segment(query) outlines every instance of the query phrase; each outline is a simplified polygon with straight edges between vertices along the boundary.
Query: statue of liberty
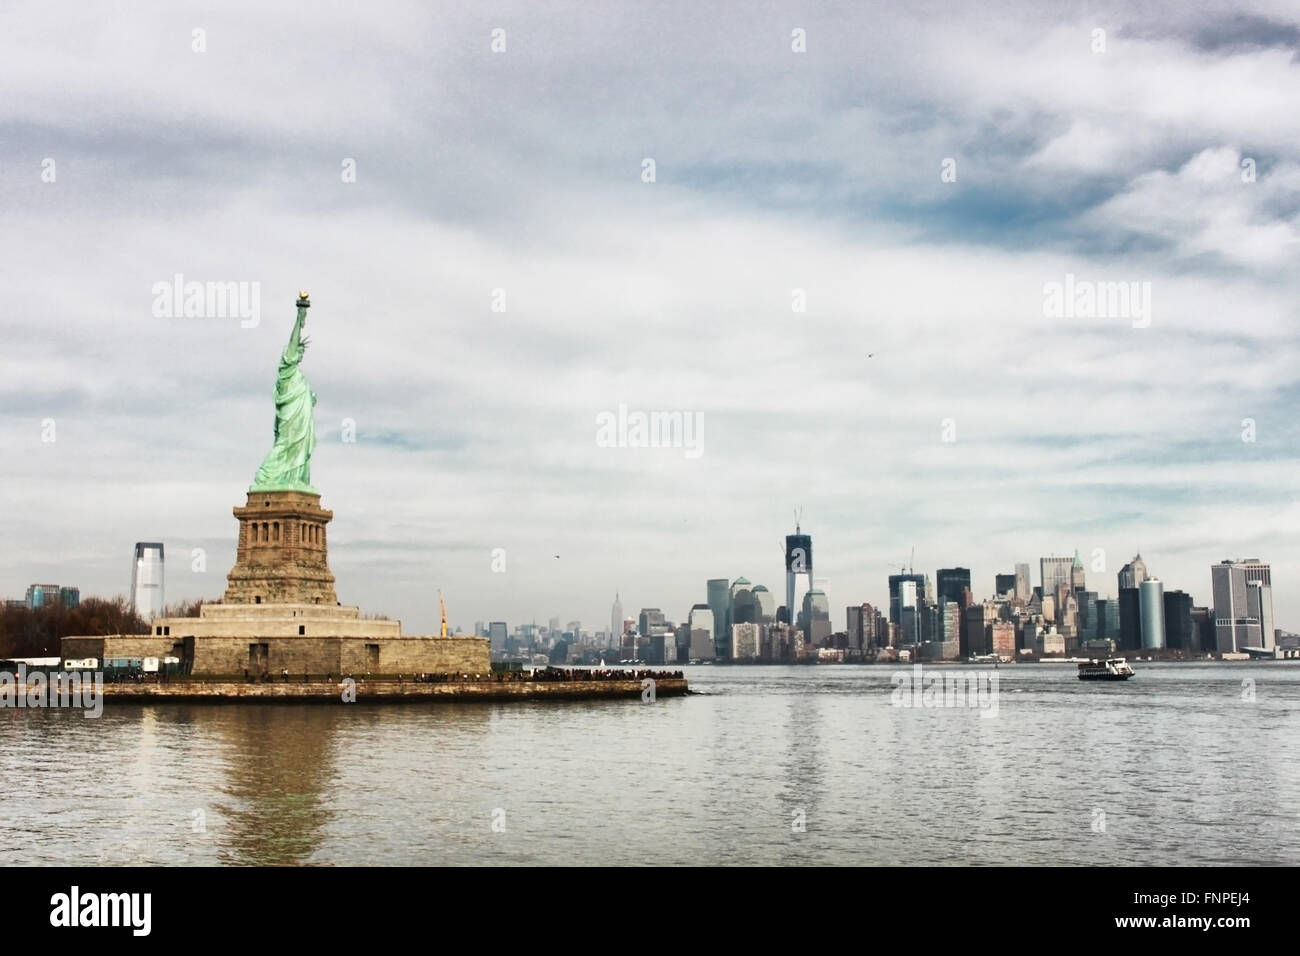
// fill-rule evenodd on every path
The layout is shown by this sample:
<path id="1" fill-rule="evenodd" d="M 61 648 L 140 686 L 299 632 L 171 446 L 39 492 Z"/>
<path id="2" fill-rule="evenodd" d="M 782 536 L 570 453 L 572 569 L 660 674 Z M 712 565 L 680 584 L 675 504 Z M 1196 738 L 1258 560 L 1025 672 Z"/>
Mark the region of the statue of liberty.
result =
<path id="1" fill-rule="evenodd" d="M 314 412 L 316 397 L 299 367 L 309 340 L 301 335 L 310 301 L 308 292 L 301 291 L 297 303 L 297 317 L 288 342 L 281 356 L 275 390 L 276 411 L 273 446 L 257 471 L 251 492 L 289 490 L 319 493 L 310 483 L 310 458 L 315 447 Z"/>

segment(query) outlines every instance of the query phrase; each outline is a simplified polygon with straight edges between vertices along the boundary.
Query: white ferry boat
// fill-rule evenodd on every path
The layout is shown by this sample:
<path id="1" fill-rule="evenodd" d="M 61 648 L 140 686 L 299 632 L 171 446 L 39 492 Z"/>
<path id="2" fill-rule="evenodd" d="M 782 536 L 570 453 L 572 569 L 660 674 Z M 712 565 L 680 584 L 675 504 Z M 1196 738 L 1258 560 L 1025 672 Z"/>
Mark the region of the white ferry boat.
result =
<path id="1" fill-rule="evenodd" d="M 1135 675 L 1126 659 L 1120 658 L 1099 660 L 1095 659 L 1078 664 L 1078 680 L 1126 680 Z"/>

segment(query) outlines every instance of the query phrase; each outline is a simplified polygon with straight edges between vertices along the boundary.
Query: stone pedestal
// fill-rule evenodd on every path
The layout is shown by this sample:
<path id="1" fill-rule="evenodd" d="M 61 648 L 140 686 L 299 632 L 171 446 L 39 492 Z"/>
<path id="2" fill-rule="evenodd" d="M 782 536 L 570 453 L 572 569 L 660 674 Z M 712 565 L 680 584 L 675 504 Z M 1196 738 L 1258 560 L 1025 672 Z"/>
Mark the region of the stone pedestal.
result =
<path id="1" fill-rule="evenodd" d="M 326 529 L 333 512 L 320 508 L 319 495 L 298 491 L 250 492 L 245 506 L 232 509 L 240 524 L 236 562 L 228 575 L 228 586 L 223 599 L 224 604 L 297 604 L 337 606 L 339 602 L 334 588 L 335 579 L 328 566 Z"/>

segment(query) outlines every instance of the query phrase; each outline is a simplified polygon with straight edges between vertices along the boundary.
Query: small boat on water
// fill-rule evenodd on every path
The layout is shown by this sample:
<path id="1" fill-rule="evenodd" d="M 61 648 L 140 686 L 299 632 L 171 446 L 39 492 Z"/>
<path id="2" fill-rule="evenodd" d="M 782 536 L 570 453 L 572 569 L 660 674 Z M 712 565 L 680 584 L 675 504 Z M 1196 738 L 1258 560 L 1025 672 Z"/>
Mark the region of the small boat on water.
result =
<path id="1" fill-rule="evenodd" d="M 1114 658 L 1101 660 L 1097 659 L 1079 663 L 1078 668 L 1078 680 L 1093 680 L 1122 681 L 1134 676 L 1134 671 L 1124 658 Z"/>

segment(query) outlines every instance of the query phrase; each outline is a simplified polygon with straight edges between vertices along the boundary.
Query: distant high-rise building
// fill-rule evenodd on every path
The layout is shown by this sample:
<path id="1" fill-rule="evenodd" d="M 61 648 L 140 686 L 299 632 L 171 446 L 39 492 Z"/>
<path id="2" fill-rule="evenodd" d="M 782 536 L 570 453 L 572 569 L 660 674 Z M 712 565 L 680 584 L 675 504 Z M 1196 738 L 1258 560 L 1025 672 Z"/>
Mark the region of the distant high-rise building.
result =
<path id="1" fill-rule="evenodd" d="M 1158 578 L 1146 577 L 1139 589 L 1139 605 L 1141 625 L 1141 645 L 1143 649 L 1161 649 L 1165 647 L 1166 635 L 1164 612 L 1163 584 Z"/>
<path id="2" fill-rule="evenodd" d="M 761 624 L 770 624 L 775 622 L 776 614 L 775 596 L 763 585 L 756 585 L 750 593 L 755 607 L 756 621 Z"/>
<path id="3" fill-rule="evenodd" d="M 1193 601 L 1191 595 L 1180 590 L 1164 591 L 1165 647 L 1193 654 L 1200 649 L 1193 617 Z"/>
<path id="4" fill-rule="evenodd" d="M 962 651 L 962 655 L 979 655 L 991 653 L 993 649 L 993 637 L 991 626 L 998 618 L 999 611 L 996 602 L 986 601 L 981 604 L 976 604 L 966 609 L 965 614 L 967 621 L 965 630 L 968 647 Z"/>
<path id="5" fill-rule="evenodd" d="M 1069 557 L 1048 556 L 1040 559 L 1040 578 L 1043 596 L 1056 598 L 1059 587 L 1070 588 L 1073 559 Z"/>
<path id="6" fill-rule="evenodd" d="M 649 637 L 664 633 L 667 628 L 664 613 L 659 608 L 642 608 L 639 615 L 638 633 L 642 636 Z"/>
<path id="7" fill-rule="evenodd" d="M 1030 565 L 1027 563 L 1016 563 L 1015 568 L 1016 583 L 1015 594 L 1016 598 L 1022 601 L 1027 602 L 1031 599 L 1032 589 L 1030 571 Z"/>
<path id="8" fill-rule="evenodd" d="M 1247 579 L 1247 605 L 1249 617 L 1258 618 L 1260 642 L 1257 646 L 1267 650 L 1273 650 L 1276 644 L 1272 605 L 1271 587 L 1258 580 Z"/>
<path id="9" fill-rule="evenodd" d="M 666 628 L 649 638 L 648 662 L 654 664 L 671 664 L 677 662 L 677 645 L 675 629 Z"/>
<path id="10" fill-rule="evenodd" d="M 1123 566 L 1118 574 L 1118 589 L 1138 589 L 1147 576 L 1147 567 L 1138 553 L 1131 561 Z"/>
<path id="11" fill-rule="evenodd" d="M 488 626 L 489 648 L 491 652 L 504 653 L 506 649 L 508 631 L 506 622 L 501 622 L 490 622 Z"/>
<path id="12" fill-rule="evenodd" d="M 962 614 L 965 603 L 941 598 L 938 606 L 939 626 L 939 640 L 943 647 L 939 655 L 939 659 L 957 659 L 961 653 Z"/>
<path id="13" fill-rule="evenodd" d="M 57 607 L 60 603 L 60 586 L 56 584 L 49 584 L 45 585 L 33 584 L 27 588 L 25 600 L 26 607 L 33 609 L 45 607 Z"/>
<path id="14" fill-rule="evenodd" d="M 1007 597 L 1012 598 L 1017 597 L 1017 592 L 1016 588 L 1017 580 L 1017 575 L 1013 573 L 1009 574 L 997 573 L 995 579 L 994 595 L 997 597 Z"/>
<path id="15" fill-rule="evenodd" d="M 134 547 L 134 557 L 131 588 L 132 604 L 136 612 L 142 619 L 149 620 L 161 614 L 164 603 L 164 545 L 160 542 L 137 542 Z"/>
<path id="16" fill-rule="evenodd" d="M 1072 650 L 1077 646 L 1079 630 L 1079 605 L 1077 593 L 1062 587 L 1060 591 L 1062 598 L 1058 615 L 1060 630 L 1067 643 L 1067 650 Z"/>
<path id="17" fill-rule="evenodd" d="M 1272 651 L 1276 644 L 1275 626 L 1273 612 L 1271 582 L 1271 566 L 1257 558 L 1245 558 L 1235 563 L 1244 570 L 1247 585 L 1260 585 L 1263 589 L 1257 596 L 1260 603 L 1255 609 L 1255 615 L 1259 617 L 1261 634 L 1261 647 Z M 1248 605 L 1251 595 L 1248 590 Z"/>
<path id="18" fill-rule="evenodd" d="M 693 605 L 688 617 L 689 641 L 688 660 L 713 660 L 716 656 L 716 647 L 714 639 L 714 614 L 708 604 L 701 603 Z"/>
<path id="19" fill-rule="evenodd" d="M 909 593 L 910 597 L 906 600 L 906 605 L 915 608 L 918 603 L 926 600 L 925 577 L 922 573 L 901 573 L 888 576 L 890 603 L 889 619 L 891 623 L 901 624 L 901 615 L 904 604 L 900 602 L 900 590 L 904 584 L 910 583 L 914 586 Z"/>
<path id="20" fill-rule="evenodd" d="M 730 631 L 728 617 L 730 605 L 730 579 L 708 579 L 707 584 L 707 602 L 713 614 L 715 650 L 715 655 L 722 660 L 729 656 L 730 642 Z"/>
<path id="21" fill-rule="evenodd" d="M 1192 607 L 1192 618 L 1196 635 L 1196 645 L 1194 649 L 1199 655 L 1214 650 L 1215 646 L 1215 621 L 1213 607 Z"/>
<path id="22" fill-rule="evenodd" d="M 734 624 L 732 628 L 732 646 L 730 656 L 732 660 L 754 660 L 759 658 L 760 652 L 761 628 L 756 622 Z"/>
<path id="23" fill-rule="evenodd" d="M 622 625 L 624 618 L 624 612 L 619 592 L 616 591 L 616 597 L 611 610 L 611 626 L 610 631 L 611 639 L 616 639 L 622 634 Z"/>
<path id="24" fill-rule="evenodd" d="M 921 642 L 921 629 L 918 592 L 924 584 L 910 577 L 898 582 L 898 590 L 891 604 L 891 609 L 897 607 L 900 643 L 903 647 Z"/>
<path id="25" fill-rule="evenodd" d="M 936 592 L 933 600 L 938 604 L 945 600 L 955 603 L 960 604 L 965 590 L 970 588 L 971 582 L 970 570 L 966 568 L 953 568 L 939 569 L 936 574 Z"/>
<path id="26" fill-rule="evenodd" d="M 810 645 L 820 647 L 832 633 L 829 602 L 825 593 L 819 589 L 814 588 L 805 595 L 802 615 L 806 639 Z"/>
<path id="27" fill-rule="evenodd" d="M 1258 582 L 1271 587 L 1271 566 L 1257 558 L 1246 558 L 1233 562 L 1244 570 L 1247 582 Z"/>
<path id="28" fill-rule="evenodd" d="M 1079 630 L 1078 635 L 1080 643 L 1101 638 L 1100 627 L 1101 623 L 1098 614 L 1098 594 L 1094 591 L 1083 590 L 1077 593 L 1078 603 Z"/>
<path id="29" fill-rule="evenodd" d="M 748 579 L 742 576 L 733 581 L 729 591 L 729 623 L 733 626 L 739 623 L 755 623 L 757 615 L 756 607 L 752 594 L 752 584 Z"/>
<path id="30" fill-rule="evenodd" d="M 1258 617 L 1252 617 L 1247 589 L 1247 574 L 1245 565 L 1226 560 L 1211 567 L 1212 589 L 1216 637 L 1216 649 L 1219 654 L 1237 652 L 1244 647 L 1263 646 L 1262 631 Z"/>
<path id="31" fill-rule="evenodd" d="M 1016 651 L 1016 627 L 1011 621 L 997 620 L 988 624 L 989 640 L 992 653 L 996 654 L 1004 659 L 1013 659 Z"/>
<path id="32" fill-rule="evenodd" d="M 1098 639 L 1116 641 L 1116 647 L 1120 646 L 1121 630 L 1121 619 L 1120 608 L 1118 599 L 1108 598 L 1103 601 L 1099 600 L 1098 616 L 1100 629 Z"/>
<path id="33" fill-rule="evenodd" d="M 798 522 L 795 534 L 785 536 L 786 604 L 787 612 L 793 621 L 796 616 L 796 582 L 799 575 L 805 575 L 809 591 L 813 589 L 813 557 L 811 536 L 802 533 Z"/>
<path id="34" fill-rule="evenodd" d="M 847 608 L 849 647 L 864 651 L 873 651 L 887 643 L 887 636 L 881 633 L 880 615 L 869 603 Z"/>
<path id="35" fill-rule="evenodd" d="M 59 590 L 59 599 L 61 606 L 67 609 L 76 609 L 79 605 L 80 588 L 63 586 Z"/>
<path id="36" fill-rule="evenodd" d="M 1076 549 L 1071 566 L 1070 577 L 1070 586 L 1071 590 L 1078 591 L 1086 589 L 1086 573 L 1077 549 Z"/>
<path id="37" fill-rule="evenodd" d="M 1141 649 L 1141 628 L 1139 588 L 1120 588 L 1117 601 L 1118 607 L 1119 631 L 1118 648 L 1126 651 Z"/>

